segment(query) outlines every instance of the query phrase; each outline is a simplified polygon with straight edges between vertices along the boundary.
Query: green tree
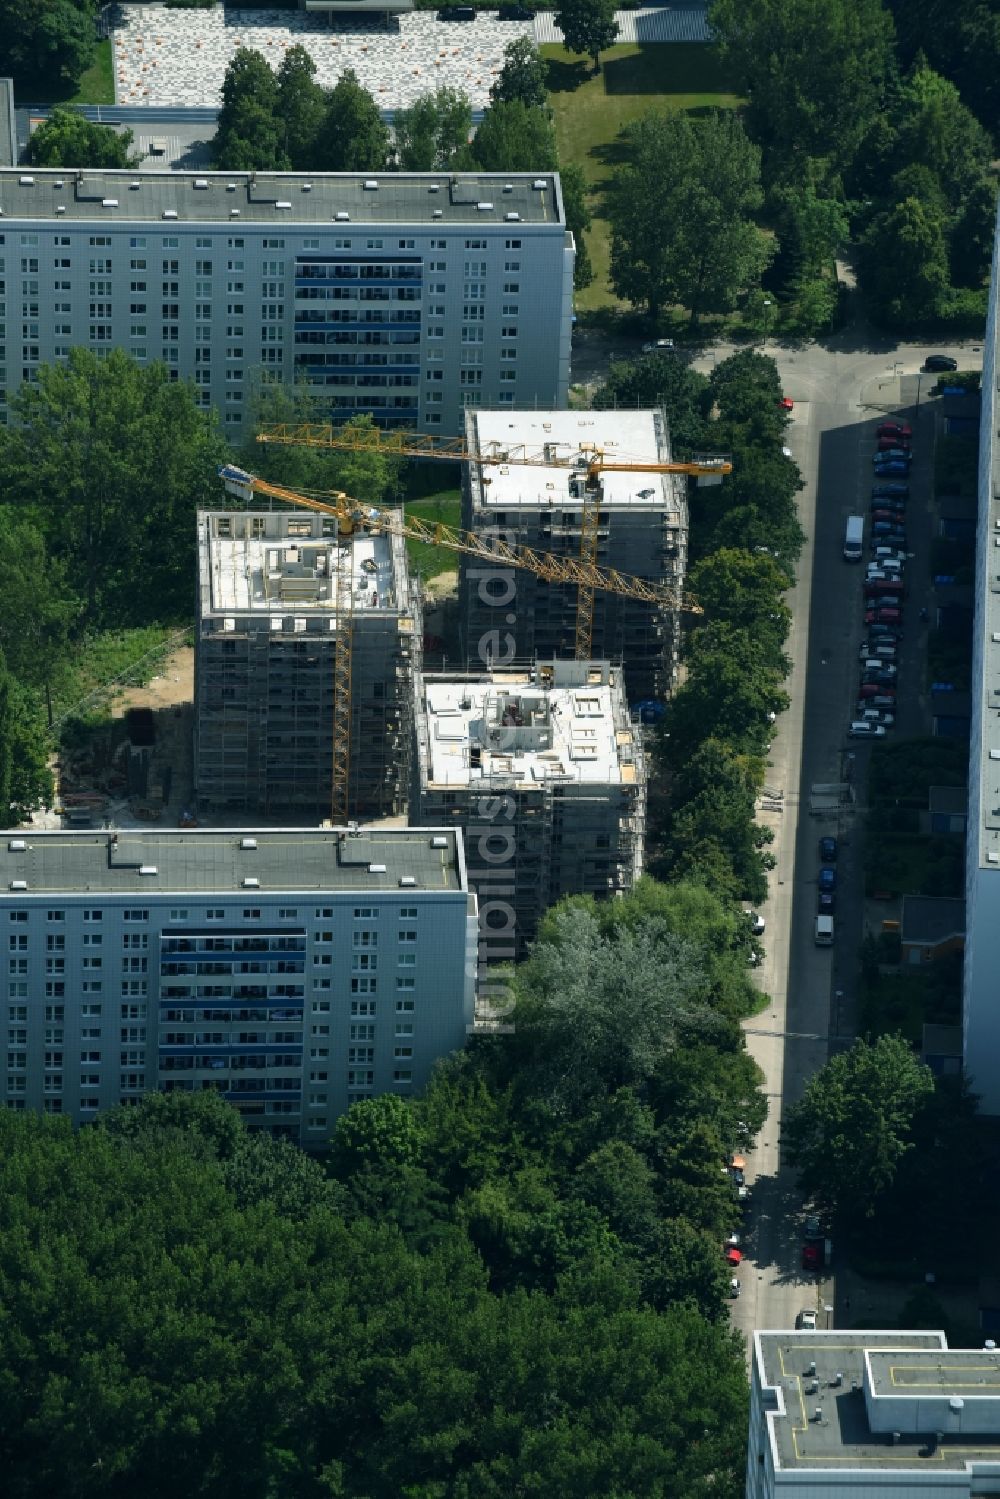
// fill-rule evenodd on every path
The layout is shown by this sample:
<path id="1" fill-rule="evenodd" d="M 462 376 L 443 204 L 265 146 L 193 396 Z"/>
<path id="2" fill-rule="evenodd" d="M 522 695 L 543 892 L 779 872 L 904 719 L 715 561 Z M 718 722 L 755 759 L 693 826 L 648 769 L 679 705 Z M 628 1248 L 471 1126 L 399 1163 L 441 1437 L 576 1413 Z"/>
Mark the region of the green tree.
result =
<path id="1" fill-rule="evenodd" d="M 295 491 L 339 489 L 365 503 L 376 504 L 393 497 L 399 489 L 402 462 L 373 446 L 353 452 L 298 445 L 259 442 L 248 435 L 237 456 L 242 467 L 260 477 Z M 308 381 L 302 380 L 291 386 L 266 374 L 251 385 L 248 426 L 252 433 L 272 425 L 308 423 L 316 419 L 316 397 Z M 361 441 L 378 431 L 371 415 L 360 413 L 344 425 L 344 433 L 356 433 Z"/>
<path id="2" fill-rule="evenodd" d="M 393 123 L 396 154 L 400 169 L 406 171 L 429 171 L 446 169 L 466 150 L 472 127 L 472 111 L 468 96 L 453 88 L 441 87 L 436 92 L 422 95 L 408 108 L 396 112 Z"/>
<path id="3" fill-rule="evenodd" d="M 968 195 L 983 179 L 993 157 L 992 144 L 988 133 L 965 106 L 955 85 L 929 67 L 921 56 L 899 89 L 893 112 L 895 128 L 894 158 L 920 165 L 934 175 L 952 211 L 959 210 Z"/>
<path id="4" fill-rule="evenodd" d="M 505 47 L 502 66 L 489 91 L 489 105 L 519 101 L 528 108 L 545 108 L 547 104 L 547 73 L 546 66 L 532 38 L 522 35 Z"/>
<path id="5" fill-rule="evenodd" d="M 526 106 L 519 100 L 491 105 L 485 112 L 471 145 L 471 154 L 476 165 L 484 172 L 510 172 L 556 170 L 558 163 L 555 135 L 548 112 L 536 106 Z"/>
<path id="6" fill-rule="evenodd" d="M 326 114 L 317 139 L 318 160 L 317 167 L 333 171 L 377 171 L 385 168 L 390 152 L 389 134 L 374 98 L 361 85 L 354 70 L 347 68 L 328 97 Z"/>
<path id="7" fill-rule="evenodd" d="M 570 51 L 590 56 L 593 61 L 595 74 L 600 69 L 600 53 L 613 45 L 618 35 L 615 0 L 561 0 L 554 16 L 556 26 L 562 31 L 566 48 Z"/>
<path id="8" fill-rule="evenodd" d="M 19 93 L 32 87 L 74 84 L 93 59 L 96 41 L 93 6 L 86 0 L 0 0 L 0 75 L 13 75 Z"/>
<path id="9" fill-rule="evenodd" d="M 789 1162 L 798 1170 L 800 1185 L 807 1196 L 828 1212 L 854 1221 L 872 1216 L 879 1198 L 888 1190 L 913 1143 L 914 1121 L 934 1090 L 933 1073 L 915 1058 L 909 1045 L 902 1038 L 883 1035 L 871 1045 L 860 1039 L 847 1051 L 835 1055 L 809 1082 L 801 1100 L 786 1110 L 783 1126 L 783 1145 Z"/>
<path id="10" fill-rule="evenodd" d="M 37 699 L 8 670 L 0 651 L 0 826 L 9 827 L 20 825 L 38 806 L 51 804 L 53 785 L 48 765 L 49 741 Z"/>
<path id="11" fill-rule="evenodd" d="M 790 627 L 791 613 L 781 597 L 788 583 L 787 576 L 770 555 L 751 555 L 739 549 L 719 549 L 691 568 L 688 579 L 690 590 L 705 612 L 705 621 L 717 621 L 754 634 L 765 661 L 780 670 L 785 662 L 782 649 Z"/>
<path id="12" fill-rule="evenodd" d="M 964 102 L 977 116 L 984 127 L 995 137 L 1000 129 L 1000 97 L 995 60 L 1000 53 L 1000 16 L 991 0 L 888 0 L 888 7 L 895 21 L 901 59 L 908 66 L 922 51 L 934 68 L 960 86 Z"/>
<path id="13" fill-rule="evenodd" d="M 769 715 L 780 713 L 788 706 L 788 698 L 781 685 L 783 673 L 761 659 L 754 634 L 718 622 L 699 628 L 691 644 L 688 678 L 672 699 L 668 718 L 674 756 L 691 755 L 708 738 L 718 738 L 740 753 L 763 754 L 769 739 Z"/>
<path id="14" fill-rule="evenodd" d="M 69 585 L 65 560 L 50 555 L 40 526 L 34 518 L 8 505 L 0 507 L 0 647 L 12 674 L 30 688 L 46 687 L 67 653 L 68 638 L 81 613 L 81 604 Z"/>
<path id="15" fill-rule="evenodd" d="M 917 198 L 909 197 L 894 204 L 874 219 L 862 242 L 862 261 L 865 288 L 879 317 L 890 325 L 895 326 L 935 316 L 949 284 L 946 220 L 941 212 Z"/>
<path id="16" fill-rule="evenodd" d="M 709 386 L 707 378 L 670 353 L 660 353 L 632 360 L 613 360 L 604 383 L 597 388 L 593 402 L 596 409 L 632 408 L 664 406 L 675 451 L 707 451 L 711 445 L 711 437 L 705 419 L 712 403 L 708 398 Z"/>
<path id="17" fill-rule="evenodd" d="M 277 117 L 278 91 L 277 81 L 263 54 L 253 49 L 239 47 L 227 67 L 221 90 L 222 104 L 219 112 L 216 133 L 211 142 L 212 156 L 217 169 L 237 171 L 280 171 L 289 169 L 290 162 L 283 143 L 284 130 Z"/>
<path id="18" fill-rule="evenodd" d="M 574 285 L 577 290 L 585 289 L 593 281 L 593 269 L 588 250 L 585 231 L 589 229 L 592 221 L 587 199 L 587 185 L 582 169 L 577 163 L 561 166 L 560 176 L 567 227 L 573 234 L 576 247 L 576 256 L 574 270 Z"/>
<path id="19" fill-rule="evenodd" d="M 982 285 L 989 273 L 997 208 L 997 184 L 990 178 L 984 177 L 971 188 L 954 222 L 951 234 L 949 254 L 951 279 L 954 285 L 962 287 L 977 287 Z"/>
<path id="20" fill-rule="evenodd" d="M 886 82 L 891 70 L 892 23 L 879 0 L 753 0 L 712 0 L 708 14 L 713 36 L 742 93 L 749 99 L 748 126 L 753 139 L 767 146 L 769 177 L 794 184 L 821 179 L 833 186 L 837 175 L 849 167 L 883 107 Z"/>
<path id="21" fill-rule="evenodd" d="M 283 149 L 292 170 L 307 171 L 315 167 L 317 159 L 317 139 L 326 111 L 326 95 L 322 87 L 315 82 L 316 64 L 304 46 L 296 44 L 287 50 L 278 69 L 276 81 L 277 86 L 273 113 L 283 132 Z"/>
<path id="22" fill-rule="evenodd" d="M 27 158 L 33 164 L 44 167 L 71 167 L 95 169 L 124 169 L 139 165 L 142 156 L 129 152 L 135 138 L 131 129 L 116 130 L 111 127 L 90 122 L 79 112 L 72 109 L 58 108 L 34 130 L 29 140 Z"/>
<path id="23" fill-rule="evenodd" d="M 23 385 L 16 400 L 17 425 L 0 433 L 0 481 L 5 497 L 37 518 L 51 553 L 63 564 L 70 589 L 83 601 L 86 623 L 97 626 L 147 623 L 188 616 L 194 583 L 195 511 L 219 503 L 217 469 L 227 453 L 214 416 L 198 409 L 192 386 L 171 380 L 164 365 L 137 366 L 122 350 L 112 349 L 106 358 L 84 348 L 73 348 L 65 364 L 40 367 L 37 384 Z"/>
<path id="24" fill-rule="evenodd" d="M 758 280 L 769 260 L 769 243 L 748 217 L 763 201 L 760 185 L 760 151 L 749 142 L 737 117 L 725 111 L 697 119 L 681 113 L 644 115 L 624 132 L 629 161 L 618 174 L 610 199 L 612 285 L 619 295 L 646 308 L 653 322 L 663 307 L 676 302 L 690 308 L 692 324 L 704 310 L 726 310 L 734 306 L 739 295 Z"/>

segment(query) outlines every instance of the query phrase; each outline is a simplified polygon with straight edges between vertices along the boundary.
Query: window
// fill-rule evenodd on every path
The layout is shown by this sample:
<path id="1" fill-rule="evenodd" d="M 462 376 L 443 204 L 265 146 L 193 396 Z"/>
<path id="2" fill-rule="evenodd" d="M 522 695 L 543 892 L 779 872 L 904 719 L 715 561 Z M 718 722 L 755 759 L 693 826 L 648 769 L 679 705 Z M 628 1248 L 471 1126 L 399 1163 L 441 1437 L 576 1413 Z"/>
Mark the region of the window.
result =
<path id="1" fill-rule="evenodd" d="M 520 287 L 519 282 L 503 282 L 503 293 L 519 293 Z"/>
<path id="2" fill-rule="evenodd" d="M 13 923 L 28 923 L 28 914 L 27 910 L 12 910 L 9 914 L 9 920 Z"/>
<path id="3" fill-rule="evenodd" d="M 484 330 L 482 326 L 468 325 L 463 325 L 462 330 L 462 343 L 468 345 L 484 343 Z"/>
<path id="4" fill-rule="evenodd" d="M 408 1059 L 413 1057 L 413 1050 L 412 1046 L 396 1046 L 393 1053 L 395 1059 Z"/>
<path id="5" fill-rule="evenodd" d="M 196 248 L 210 249 L 212 246 L 212 241 L 210 237 L 197 237 L 195 241 Z"/>
<path id="6" fill-rule="evenodd" d="M 276 239 L 274 238 L 265 238 L 263 241 L 263 248 L 266 250 L 284 249 L 285 243 L 283 238 Z M 242 241 L 237 242 L 242 244 Z"/>
<path id="7" fill-rule="evenodd" d="M 519 260 L 514 261 L 505 261 L 504 266 L 505 272 L 519 272 L 521 268 L 521 264 Z"/>
<path id="8" fill-rule="evenodd" d="M 130 237 L 129 244 L 131 248 L 146 248 L 147 241 L 145 237 Z M 162 243 L 165 247 L 169 244 L 177 245 L 177 239 L 170 240 L 164 239 Z"/>
<path id="9" fill-rule="evenodd" d="M 352 1000 L 350 1008 L 351 1016 L 369 1016 L 374 1017 L 376 1014 L 376 1000 Z"/>
<path id="10" fill-rule="evenodd" d="M 28 945 L 28 938 L 27 934 L 11 934 L 9 938 L 9 950 L 14 951 L 27 951 Z"/>
<path id="11" fill-rule="evenodd" d="M 102 934 L 98 933 L 84 933 L 82 941 L 84 947 L 98 947 L 102 945 Z"/>
<path id="12" fill-rule="evenodd" d="M 482 384 L 482 371 L 478 369 L 463 369 L 460 370 L 460 384 L 464 386 L 477 386 Z"/>
<path id="13" fill-rule="evenodd" d="M 407 1021 L 397 1021 L 395 1025 L 395 1035 L 398 1037 L 412 1036 L 414 1032 L 414 1026 L 413 1022 Z"/>
<path id="14" fill-rule="evenodd" d="M 225 910 L 222 908 L 208 908 L 206 912 L 206 920 L 225 920 Z"/>
<path id="15" fill-rule="evenodd" d="M 188 908 L 171 908 L 169 912 L 169 921 L 186 921 L 188 918 Z M 244 912 L 245 917 L 248 913 Z"/>
<path id="16" fill-rule="evenodd" d="M 504 303 L 502 306 L 502 315 L 507 316 L 517 316 L 519 312 L 519 305 L 515 303 Z"/>
<path id="17" fill-rule="evenodd" d="M 142 908 L 126 908 L 123 913 L 123 918 L 126 923 L 131 922 L 144 922 L 148 921 L 149 915 L 148 909 Z M 142 946 L 146 946 L 146 940 L 144 936 Z"/>
<path id="18" fill-rule="evenodd" d="M 522 245 L 521 239 L 507 239 L 505 242 L 505 249 L 509 250 L 513 249 L 517 250 L 521 249 Z"/>
<path id="19" fill-rule="evenodd" d="M 412 1081 L 412 1071 L 408 1069 L 402 1069 L 393 1071 L 393 1081 L 407 1084 Z"/>
<path id="20" fill-rule="evenodd" d="M 486 250 L 486 239 L 467 239 L 465 242 L 465 250 Z"/>
<path id="21" fill-rule="evenodd" d="M 398 941 L 401 943 L 415 943 L 417 940 L 417 934 L 416 930 L 400 930 L 398 934 Z"/>

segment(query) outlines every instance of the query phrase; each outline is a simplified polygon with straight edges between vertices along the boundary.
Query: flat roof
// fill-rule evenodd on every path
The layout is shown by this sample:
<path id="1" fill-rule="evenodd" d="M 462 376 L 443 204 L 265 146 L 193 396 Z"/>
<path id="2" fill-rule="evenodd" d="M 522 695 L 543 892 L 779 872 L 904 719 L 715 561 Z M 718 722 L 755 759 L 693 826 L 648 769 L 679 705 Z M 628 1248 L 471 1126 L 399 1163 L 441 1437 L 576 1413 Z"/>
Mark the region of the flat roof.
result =
<path id="1" fill-rule="evenodd" d="M 201 581 L 210 587 L 201 613 L 295 615 L 297 611 L 334 615 L 337 603 L 337 581 L 350 589 L 353 613 L 404 612 L 410 604 L 404 545 L 398 537 L 360 532 L 344 539 L 325 533 L 321 514 L 290 512 L 200 512 L 198 522 Z"/>
<path id="2" fill-rule="evenodd" d="M 1000 1464 L 1000 1350 L 948 1350 L 944 1332 L 859 1331 L 799 1332 L 784 1330 L 754 1332 L 755 1372 L 761 1385 L 775 1471 L 831 1469 L 842 1486 L 850 1469 L 901 1474 L 909 1468 L 928 1476 L 936 1470 L 961 1471 L 972 1464 Z"/>
<path id="3" fill-rule="evenodd" d="M 905 942 L 938 942 L 956 936 L 964 936 L 966 928 L 966 903 L 964 898 L 932 897 L 913 895 L 903 895 L 902 907 L 901 940 Z"/>
<path id="4" fill-rule="evenodd" d="M 671 462 L 669 436 L 664 415 L 660 410 L 538 411 L 471 410 L 466 413 L 468 441 L 479 453 L 511 451 L 512 455 L 544 457 L 548 451 L 561 462 L 552 466 L 511 463 L 472 469 L 480 503 L 500 509 L 523 506 L 535 509 L 567 502 L 573 470 L 569 465 L 577 457 L 585 467 L 586 456 L 596 448 L 602 450 L 609 461 Z M 683 479 L 678 475 L 634 472 L 602 472 L 602 505 L 645 510 L 680 509 Z"/>
<path id="5" fill-rule="evenodd" d="M 576 682 L 545 686 L 536 672 L 496 672 L 484 679 L 453 676 L 418 680 L 418 711 L 426 747 L 426 781 L 429 786 L 477 786 L 498 775 L 537 788 L 547 784 L 636 785 L 638 777 L 639 752 L 617 676 L 606 663 L 556 663 L 556 668 L 575 668 Z"/>
<path id="6" fill-rule="evenodd" d="M 25 831 L 9 833 L 0 843 L 0 890 L 9 905 L 85 892 L 106 897 L 195 893 L 236 894 L 248 900 L 281 892 L 356 892 L 360 895 L 399 890 L 401 877 L 413 877 L 412 893 L 466 892 L 462 836 L 454 829 L 363 829 L 357 832 L 323 828 L 158 830 L 133 831 Z M 26 881 L 27 889 L 11 890 L 13 881 Z"/>
<path id="7" fill-rule="evenodd" d="M 378 224 L 494 226 L 565 228 L 558 174 L 343 173 L 262 173 L 174 171 L 85 171 L 31 168 L 0 171 L 0 209 L 7 220 L 52 220 L 61 206 L 60 221 L 84 220 L 110 226 L 163 221 L 167 229 L 189 222 L 225 224 L 231 231 L 245 225 L 283 226 L 324 224 L 346 234 L 353 223 L 362 228 Z"/>

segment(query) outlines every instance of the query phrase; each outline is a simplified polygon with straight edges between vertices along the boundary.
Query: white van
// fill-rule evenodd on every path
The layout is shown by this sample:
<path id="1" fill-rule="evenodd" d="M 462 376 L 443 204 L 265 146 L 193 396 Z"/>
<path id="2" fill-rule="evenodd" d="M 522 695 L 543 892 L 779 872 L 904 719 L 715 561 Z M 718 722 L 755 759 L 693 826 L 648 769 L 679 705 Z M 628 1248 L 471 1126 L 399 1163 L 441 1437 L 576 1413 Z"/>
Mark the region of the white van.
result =
<path id="1" fill-rule="evenodd" d="M 820 914 L 815 917 L 814 944 L 826 946 L 834 944 L 834 920 L 832 916 Z"/>

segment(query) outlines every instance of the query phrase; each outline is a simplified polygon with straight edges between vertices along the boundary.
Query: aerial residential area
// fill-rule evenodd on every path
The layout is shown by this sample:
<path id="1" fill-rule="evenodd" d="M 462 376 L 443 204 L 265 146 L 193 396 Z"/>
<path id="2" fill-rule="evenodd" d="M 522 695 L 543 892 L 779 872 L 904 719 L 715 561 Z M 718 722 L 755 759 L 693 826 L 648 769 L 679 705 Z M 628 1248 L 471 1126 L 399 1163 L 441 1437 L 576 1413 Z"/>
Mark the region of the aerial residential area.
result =
<path id="1" fill-rule="evenodd" d="M 7 934 L 6 1045 L 0 1053 L 0 1472 L 11 1499 L 322 1499 L 762 1499 L 1000 1493 L 1000 1212 L 1000 669 L 1000 232 L 997 227 L 999 12 L 987 0 L 705 0 L 617 9 L 614 0 L 282 0 L 97 6 L 93 0 L 0 1 L 0 924 Z"/>

